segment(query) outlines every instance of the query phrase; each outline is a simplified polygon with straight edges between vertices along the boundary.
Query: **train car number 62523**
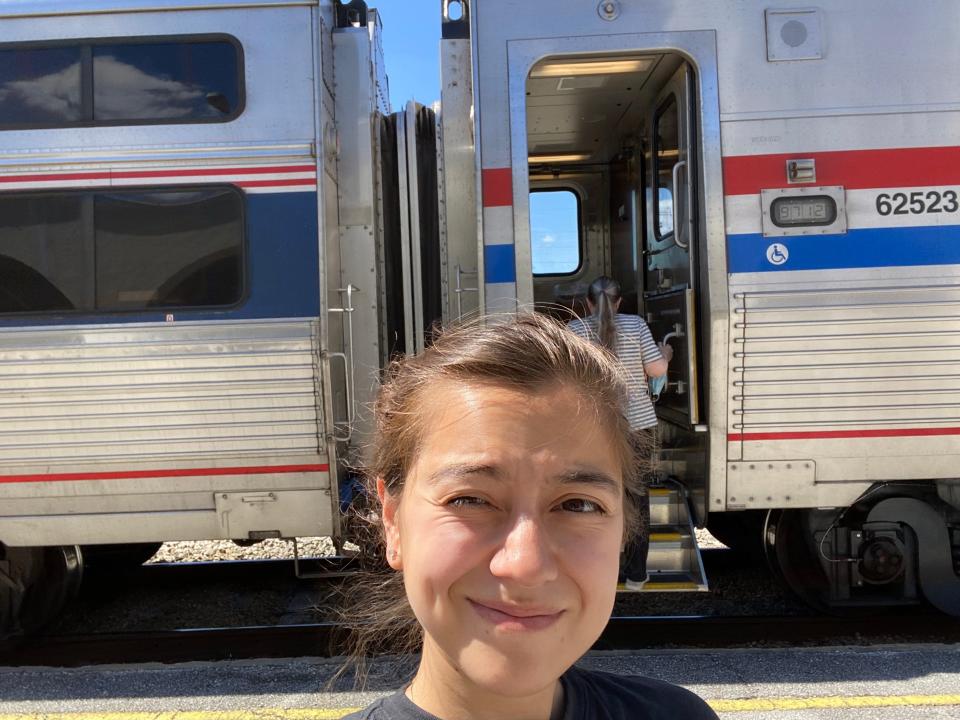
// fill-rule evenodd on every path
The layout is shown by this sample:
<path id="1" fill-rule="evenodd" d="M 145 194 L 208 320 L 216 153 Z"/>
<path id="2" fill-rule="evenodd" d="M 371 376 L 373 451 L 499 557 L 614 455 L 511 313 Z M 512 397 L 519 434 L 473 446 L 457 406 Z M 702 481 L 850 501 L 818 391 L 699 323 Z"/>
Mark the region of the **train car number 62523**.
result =
<path id="1" fill-rule="evenodd" d="M 876 209 L 881 216 L 914 214 L 951 213 L 960 211 L 960 203 L 957 192 L 953 190 L 940 191 L 936 190 L 928 191 L 915 191 L 908 193 L 897 192 L 892 194 L 884 193 L 879 194 L 876 199 Z"/>

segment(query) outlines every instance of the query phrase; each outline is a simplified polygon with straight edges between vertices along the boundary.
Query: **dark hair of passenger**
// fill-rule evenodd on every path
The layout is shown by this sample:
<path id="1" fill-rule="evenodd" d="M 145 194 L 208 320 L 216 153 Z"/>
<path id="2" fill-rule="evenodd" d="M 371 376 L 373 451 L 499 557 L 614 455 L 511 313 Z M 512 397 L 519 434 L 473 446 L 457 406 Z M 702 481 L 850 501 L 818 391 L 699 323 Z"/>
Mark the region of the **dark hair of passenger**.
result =
<path id="1" fill-rule="evenodd" d="M 421 648 L 422 631 L 407 601 L 402 571 L 392 571 L 385 561 L 385 539 L 376 479 L 382 478 L 387 493 L 401 495 L 423 440 L 425 397 L 441 383 L 451 383 L 507 389 L 532 395 L 564 385 L 576 390 L 599 426 L 609 433 L 621 469 L 624 492 L 624 541 L 640 530 L 639 508 L 633 499 L 639 493 L 648 460 L 631 445 L 631 432 L 623 411 L 627 386 L 615 359 L 602 348 L 576 336 L 557 321 L 541 313 L 529 312 L 502 318 L 472 321 L 440 332 L 431 346 L 419 355 L 398 357 L 386 368 L 379 394 L 373 407 L 374 423 L 368 465 L 363 472 L 368 506 L 349 518 L 366 567 L 371 570 L 346 584 L 340 620 L 351 635 L 350 661 L 338 675 L 354 664 L 357 685 L 364 684 L 366 672 L 365 658 L 378 652 L 413 653 Z"/>
<path id="2" fill-rule="evenodd" d="M 616 304 L 621 299 L 621 289 L 618 282 L 607 276 L 600 276 L 592 282 L 589 288 L 588 296 L 593 306 L 593 311 L 598 321 L 598 336 L 602 345 L 615 355 L 617 334 L 615 317 L 617 313 Z"/>

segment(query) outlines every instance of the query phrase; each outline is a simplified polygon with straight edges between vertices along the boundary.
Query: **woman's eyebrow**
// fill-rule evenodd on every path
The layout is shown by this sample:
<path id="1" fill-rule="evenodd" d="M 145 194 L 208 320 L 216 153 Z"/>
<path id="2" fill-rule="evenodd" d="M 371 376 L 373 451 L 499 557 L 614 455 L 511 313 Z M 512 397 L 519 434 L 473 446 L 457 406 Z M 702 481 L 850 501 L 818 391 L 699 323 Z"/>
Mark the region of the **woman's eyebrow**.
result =
<path id="1" fill-rule="evenodd" d="M 621 488 L 621 484 L 608 474 L 598 470 L 588 469 L 577 469 L 562 474 L 558 479 L 561 484 L 580 484 L 596 486 L 608 489 L 614 492 L 620 492 Z"/>
<path id="2" fill-rule="evenodd" d="M 478 463 L 464 463 L 445 466 L 431 474 L 427 479 L 427 484 L 437 484 L 444 481 L 461 479 L 481 475 L 497 480 L 502 478 L 502 473 L 493 465 Z"/>

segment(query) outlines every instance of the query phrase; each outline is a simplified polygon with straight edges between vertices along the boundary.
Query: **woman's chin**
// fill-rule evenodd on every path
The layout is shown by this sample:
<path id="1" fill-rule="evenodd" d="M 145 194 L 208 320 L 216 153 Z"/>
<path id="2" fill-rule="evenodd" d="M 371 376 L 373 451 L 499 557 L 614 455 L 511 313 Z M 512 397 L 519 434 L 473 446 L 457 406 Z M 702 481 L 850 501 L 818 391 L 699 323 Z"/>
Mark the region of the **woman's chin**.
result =
<path id="1" fill-rule="evenodd" d="M 509 656 L 493 651 L 489 648 L 466 649 L 459 659 L 459 669 L 472 684 L 492 694 L 510 698 L 527 697 L 553 688 L 556 680 L 569 666 L 556 656 L 550 661 L 542 654 L 537 652 L 523 653 L 512 652 Z"/>

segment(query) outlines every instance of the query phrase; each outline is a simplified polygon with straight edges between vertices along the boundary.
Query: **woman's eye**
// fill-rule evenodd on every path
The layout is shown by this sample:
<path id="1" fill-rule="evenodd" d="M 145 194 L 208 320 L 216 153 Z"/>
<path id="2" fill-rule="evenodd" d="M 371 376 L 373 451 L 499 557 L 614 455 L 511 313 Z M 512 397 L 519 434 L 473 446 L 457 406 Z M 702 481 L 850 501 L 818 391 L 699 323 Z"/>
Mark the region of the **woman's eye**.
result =
<path id="1" fill-rule="evenodd" d="M 583 498 L 574 498 L 563 501 L 560 506 L 563 511 L 579 513 L 604 513 L 603 508 L 596 502 Z"/>
<path id="2" fill-rule="evenodd" d="M 486 501 L 481 498 L 473 496 L 462 496 L 451 499 L 447 504 L 454 507 L 481 507 L 487 504 Z"/>

